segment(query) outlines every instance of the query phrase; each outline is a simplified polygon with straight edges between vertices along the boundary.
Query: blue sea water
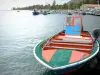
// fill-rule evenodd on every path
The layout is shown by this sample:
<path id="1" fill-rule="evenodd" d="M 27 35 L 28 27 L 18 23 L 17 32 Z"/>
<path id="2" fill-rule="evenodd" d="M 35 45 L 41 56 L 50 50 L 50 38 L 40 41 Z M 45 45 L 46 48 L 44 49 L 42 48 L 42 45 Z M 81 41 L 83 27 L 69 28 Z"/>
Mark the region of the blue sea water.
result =
<path id="1" fill-rule="evenodd" d="M 66 21 L 66 14 L 56 14 L 42 15 L 34 16 L 32 15 L 32 11 L 19 11 L 21 12 L 13 11 L 0 11 L 0 75 L 57 75 L 56 73 L 50 70 L 44 66 L 42 65 L 34 58 L 33 53 L 33 49 L 37 43 L 38 44 L 41 40 L 43 40 L 55 34 L 56 34 L 64 29 L 65 29 Z M 99 16 L 95 16 L 88 15 L 84 16 L 83 17 L 83 24 L 84 30 L 92 31 L 96 28 L 100 28 L 100 18 Z"/>

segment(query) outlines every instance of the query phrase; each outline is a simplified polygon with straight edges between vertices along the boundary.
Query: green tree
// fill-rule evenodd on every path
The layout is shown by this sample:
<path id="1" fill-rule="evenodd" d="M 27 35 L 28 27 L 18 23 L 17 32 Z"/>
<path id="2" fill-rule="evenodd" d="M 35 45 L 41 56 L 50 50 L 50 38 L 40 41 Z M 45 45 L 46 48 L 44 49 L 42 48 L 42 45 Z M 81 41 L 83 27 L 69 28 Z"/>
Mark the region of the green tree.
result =
<path id="1" fill-rule="evenodd" d="M 67 3 L 64 3 L 63 5 L 63 9 L 68 9 L 68 7 Z"/>

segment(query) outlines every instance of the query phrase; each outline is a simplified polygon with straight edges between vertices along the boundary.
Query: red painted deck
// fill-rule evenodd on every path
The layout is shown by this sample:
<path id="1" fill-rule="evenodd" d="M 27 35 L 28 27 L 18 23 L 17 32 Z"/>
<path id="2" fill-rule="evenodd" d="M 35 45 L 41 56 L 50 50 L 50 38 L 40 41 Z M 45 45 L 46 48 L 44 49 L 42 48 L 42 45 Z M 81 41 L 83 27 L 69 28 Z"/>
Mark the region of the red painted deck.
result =
<path id="1" fill-rule="evenodd" d="M 55 53 L 56 51 L 56 49 L 51 49 L 47 50 L 42 50 L 42 57 L 48 62 L 49 62 Z"/>
<path id="2" fill-rule="evenodd" d="M 69 63 L 71 63 L 76 62 L 85 58 L 90 55 L 88 52 L 85 52 L 73 50 L 72 53 Z"/>

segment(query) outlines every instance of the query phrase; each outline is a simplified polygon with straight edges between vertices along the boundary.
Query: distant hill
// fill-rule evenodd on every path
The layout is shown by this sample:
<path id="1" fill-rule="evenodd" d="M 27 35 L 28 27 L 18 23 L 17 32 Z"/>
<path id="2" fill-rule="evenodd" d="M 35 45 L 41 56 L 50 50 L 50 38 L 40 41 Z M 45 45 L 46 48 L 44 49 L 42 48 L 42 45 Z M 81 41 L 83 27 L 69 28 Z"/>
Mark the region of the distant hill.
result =
<path id="1" fill-rule="evenodd" d="M 89 3 L 89 4 L 97 4 L 97 2 L 98 0 L 71 0 L 71 2 L 73 2 L 73 3 L 80 3 L 80 2 L 83 2 L 83 3 L 88 4 Z M 100 0 L 99 1 L 100 1 Z"/>
<path id="2" fill-rule="evenodd" d="M 54 6 L 49 4 L 44 6 L 45 5 L 36 5 L 25 7 L 19 8 L 21 7 L 13 7 L 13 10 L 32 10 L 36 8 L 39 9 L 49 9 L 47 8 L 52 9 L 56 9 L 54 10 L 59 9 L 79 9 L 82 4 L 98 4 L 97 1 L 98 0 L 70 0 L 69 2 L 65 3 L 62 5 L 57 5 L 59 4 L 54 5 Z M 100 0 L 99 0 L 99 1 L 100 1 Z"/>

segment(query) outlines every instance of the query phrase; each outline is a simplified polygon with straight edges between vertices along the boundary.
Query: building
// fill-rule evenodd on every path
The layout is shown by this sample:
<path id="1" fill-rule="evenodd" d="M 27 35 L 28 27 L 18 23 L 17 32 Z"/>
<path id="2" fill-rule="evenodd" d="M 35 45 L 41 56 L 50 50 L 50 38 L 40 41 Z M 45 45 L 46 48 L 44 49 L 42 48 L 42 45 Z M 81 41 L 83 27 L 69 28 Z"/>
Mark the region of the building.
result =
<path id="1" fill-rule="evenodd" d="M 83 10 L 89 10 L 96 9 L 100 9 L 100 5 L 96 4 L 85 4 L 81 6 L 80 9 Z"/>

